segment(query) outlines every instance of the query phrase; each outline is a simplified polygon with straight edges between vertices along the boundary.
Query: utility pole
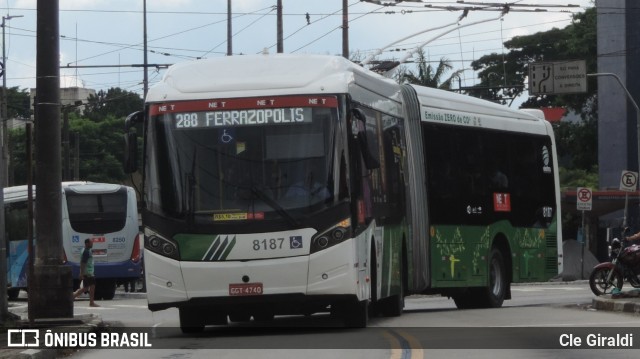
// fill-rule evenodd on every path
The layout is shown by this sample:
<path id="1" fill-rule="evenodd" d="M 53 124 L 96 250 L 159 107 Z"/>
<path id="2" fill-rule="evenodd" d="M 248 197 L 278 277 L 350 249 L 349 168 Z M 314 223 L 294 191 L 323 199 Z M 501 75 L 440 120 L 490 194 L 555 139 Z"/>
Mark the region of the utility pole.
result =
<path id="1" fill-rule="evenodd" d="M 283 22 L 282 15 L 283 17 L 282 8 L 282 0 L 277 0 L 277 53 L 283 53 Z"/>
<path id="2" fill-rule="evenodd" d="M 342 56 L 347 59 L 349 59 L 349 45 L 348 22 L 348 0 L 343 0 L 343 10 L 342 33 Z"/>
<path id="3" fill-rule="evenodd" d="M 143 81 L 143 101 L 146 100 L 146 96 L 148 91 L 148 69 L 147 65 L 148 61 L 147 40 L 147 13 L 146 0 L 143 0 L 143 38 L 144 36 L 143 43 L 143 52 L 144 50 L 143 59 L 144 64 Z"/>
<path id="4" fill-rule="evenodd" d="M 72 276 L 70 267 L 63 264 L 61 190 L 61 139 L 60 116 L 61 108 L 60 97 L 59 44 L 59 0 L 37 0 L 37 25 L 36 86 L 37 90 L 36 109 L 37 117 L 35 134 L 36 158 L 36 173 L 41 174 L 36 177 L 36 234 L 38 247 L 34 264 L 34 277 L 29 279 L 34 290 L 28 294 L 32 299 L 34 319 L 73 318 Z"/>
<path id="5" fill-rule="evenodd" d="M 227 56 L 232 56 L 232 9 L 231 0 L 227 0 L 227 9 L 228 7 L 227 14 Z"/>

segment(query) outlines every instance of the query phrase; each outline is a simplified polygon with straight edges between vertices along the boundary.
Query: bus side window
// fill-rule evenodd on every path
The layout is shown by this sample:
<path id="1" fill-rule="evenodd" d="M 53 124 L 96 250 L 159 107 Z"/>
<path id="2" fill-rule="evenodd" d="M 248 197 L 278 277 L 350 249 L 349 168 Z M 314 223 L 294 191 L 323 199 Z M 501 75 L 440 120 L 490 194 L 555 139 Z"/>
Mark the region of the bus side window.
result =
<path id="1" fill-rule="evenodd" d="M 27 239 L 28 227 L 28 214 L 26 202 L 22 203 L 18 203 L 10 204 L 5 207 L 5 229 L 7 242 Z"/>

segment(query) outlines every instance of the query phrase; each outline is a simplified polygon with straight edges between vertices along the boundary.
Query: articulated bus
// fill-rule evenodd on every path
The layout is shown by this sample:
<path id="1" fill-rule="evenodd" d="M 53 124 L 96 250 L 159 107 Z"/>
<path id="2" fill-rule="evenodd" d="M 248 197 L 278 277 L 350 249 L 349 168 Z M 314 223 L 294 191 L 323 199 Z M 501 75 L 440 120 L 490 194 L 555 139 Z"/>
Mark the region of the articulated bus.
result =
<path id="1" fill-rule="evenodd" d="M 117 282 L 123 280 L 139 279 L 142 270 L 138 218 L 137 201 L 135 191 L 131 187 L 115 184 L 84 182 L 63 182 L 61 186 L 63 248 L 66 263 L 71 266 L 74 280 L 74 289 L 80 285 L 79 274 L 80 260 L 86 238 L 93 240 L 92 252 L 94 257 L 96 281 L 96 299 L 111 300 L 114 296 Z M 21 289 L 27 289 L 28 256 L 27 232 L 28 228 L 28 192 L 27 185 L 4 188 L 5 220 L 7 236 L 8 280 L 8 296 L 13 299 L 18 296 Z M 34 186 L 34 200 L 37 193 Z"/>
<path id="2" fill-rule="evenodd" d="M 280 54 L 218 58 L 174 65 L 147 94 L 145 111 L 132 114 L 127 120 L 125 167 L 129 173 L 137 170 L 138 136 L 144 135 L 143 157 L 144 199 L 142 218 L 145 234 L 145 271 L 150 311 L 177 307 L 183 332 L 201 331 L 207 325 L 224 325 L 230 321 L 271 320 L 275 315 L 329 312 L 353 327 L 366 327 L 370 315 L 400 316 L 406 295 L 435 292 L 453 299 L 458 307 L 498 307 L 511 296 L 510 283 L 547 280 L 557 275 L 562 264 L 558 175 L 552 126 L 534 115 L 470 97 L 412 85 L 400 85 L 340 57 Z"/>

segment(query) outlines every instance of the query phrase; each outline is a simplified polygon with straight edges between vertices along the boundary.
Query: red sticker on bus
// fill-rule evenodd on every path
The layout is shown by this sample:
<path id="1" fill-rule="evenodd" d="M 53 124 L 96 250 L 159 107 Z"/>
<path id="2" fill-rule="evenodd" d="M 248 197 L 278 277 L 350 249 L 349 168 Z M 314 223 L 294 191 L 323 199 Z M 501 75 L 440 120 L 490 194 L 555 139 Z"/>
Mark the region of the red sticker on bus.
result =
<path id="1" fill-rule="evenodd" d="M 250 219 L 257 220 L 264 220 L 264 212 L 255 212 L 253 213 L 248 213 L 247 215 L 247 219 L 252 220 Z"/>
<path id="2" fill-rule="evenodd" d="M 494 193 L 493 196 L 494 211 L 499 212 L 511 212 L 511 208 L 510 195 L 509 193 Z"/>

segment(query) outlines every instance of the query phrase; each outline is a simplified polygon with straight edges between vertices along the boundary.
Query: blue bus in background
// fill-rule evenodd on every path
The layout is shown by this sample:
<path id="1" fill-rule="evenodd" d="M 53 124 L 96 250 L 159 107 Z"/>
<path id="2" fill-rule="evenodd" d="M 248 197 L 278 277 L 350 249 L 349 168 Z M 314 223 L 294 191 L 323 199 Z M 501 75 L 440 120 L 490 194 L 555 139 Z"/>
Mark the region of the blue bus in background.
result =
<path id="1" fill-rule="evenodd" d="M 65 262 L 72 267 L 75 289 L 81 284 L 78 278 L 80 257 L 84 248 L 84 240 L 88 238 L 93 241 L 93 252 L 96 276 L 96 299 L 111 300 L 114 296 L 118 282 L 134 280 L 140 278 L 142 267 L 142 257 L 138 221 L 137 201 L 134 189 L 125 185 L 87 182 L 62 182 L 62 233 Z M 27 239 L 28 225 L 27 186 L 4 187 L 5 226 L 7 249 L 7 294 L 10 299 L 17 298 L 21 289 L 27 289 L 28 255 L 28 243 Z"/>

